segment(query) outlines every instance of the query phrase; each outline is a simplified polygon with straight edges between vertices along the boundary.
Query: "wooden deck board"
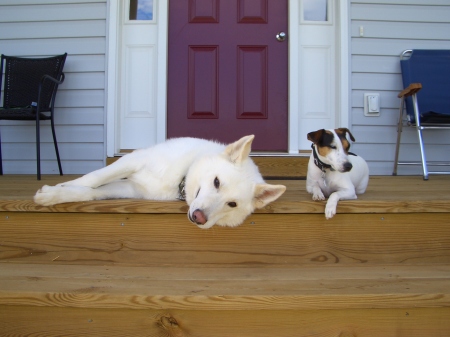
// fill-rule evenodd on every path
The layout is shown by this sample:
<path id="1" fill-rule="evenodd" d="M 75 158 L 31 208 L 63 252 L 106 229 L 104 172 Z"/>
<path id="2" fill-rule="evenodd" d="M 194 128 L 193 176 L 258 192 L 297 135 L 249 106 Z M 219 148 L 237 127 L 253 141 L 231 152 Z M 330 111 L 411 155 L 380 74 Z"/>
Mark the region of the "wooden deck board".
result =
<path id="1" fill-rule="evenodd" d="M 253 161 L 257 164 L 262 175 L 266 177 L 294 177 L 299 178 L 306 177 L 308 161 L 309 161 L 309 154 L 305 154 L 302 156 L 298 156 L 294 157 L 262 155 L 257 156 L 255 155 L 251 155 Z M 106 160 L 107 165 L 111 164 L 121 157 L 108 157 Z"/>
<path id="2" fill-rule="evenodd" d="M 356 267 L 364 265 L 402 265 L 425 264 L 431 265 L 450 264 L 450 215 L 445 213 L 382 214 L 339 214 L 332 220 L 326 220 L 322 214 L 256 214 L 249 217 L 242 226 L 231 228 L 216 226 L 208 230 L 202 230 L 190 223 L 184 214 L 151 214 L 47 213 L 5 212 L 0 215 L 0 261 L 12 263 L 108 265 L 161 266 L 250 266 L 287 265 L 297 268 L 308 266 L 352 265 Z"/>
<path id="3" fill-rule="evenodd" d="M 7 335 L 167 336 L 187 337 L 192 336 L 276 336 L 357 337 L 382 336 L 395 337 L 444 336 L 450 335 L 450 187 L 450 176 L 432 176 L 428 182 L 417 176 L 371 177 L 368 191 L 357 200 L 339 202 L 337 216 L 327 221 L 323 214 L 325 202 L 314 202 L 306 192 L 304 180 L 273 180 L 287 186 L 288 190 L 279 200 L 250 216 L 237 228 L 214 227 L 208 230 L 200 230 L 186 219 L 186 203 L 137 200 L 109 200 L 66 204 L 43 208 L 33 203 L 32 196 L 42 184 L 56 184 L 77 176 L 44 176 L 40 182 L 33 176 L 7 176 L 0 177 L 0 331 Z"/>
<path id="4" fill-rule="evenodd" d="M 408 266 L 344 268 L 305 268 L 294 270 L 290 268 L 227 268 L 223 271 L 219 268 L 163 268 L 159 267 L 131 268 L 112 266 L 74 266 L 11 264 L 2 264 L 0 274 L 0 305 L 20 305 L 78 307 L 104 309 L 120 308 L 135 309 L 225 310 L 309 310 L 351 308 L 401 308 L 410 307 L 413 300 L 415 307 L 450 307 L 450 294 L 448 290 L 450 266 Z"/>
<path id="5" fill-rule="evenodd" d="M 419 176 L 372 176 L 367 191 L 356 200 L 341 201 L 338 206 L 338 213 L 372 213 L 449 212 L 450 206 L 450 176 L 434 176 L 427 181 L 423 181 Z M 91 202 L 69 203 L 46 207 L 36 205 L 32 200 L 33 195 L 44 184 L 52 185 L 78 177 L 76 176 L 43 176 L 42 181 L 36 181 L 35 176 L 23 175 L 6 175 L 0 177 L 0 211 L 59 212 L 120 213 L 187 213 L 187 205 L 182 201 L 164 202 L 129 199 L 95 201 Z M 260 213 L 324 213 L 325 201 L 312 201 L 311 196 L 305 191 L 305 180 L 269 180 L 268 182 L 287 185 L 287 190 L 281 198 L 263 209 L 256 212 Z"/>
<path id="6" fill-rule="evenodd" d="M 216 310 L 207 312 L 195 310 L 175 310 L 95 309 L 48 307 L 2 306 L 0 310 L 0 330 L 6 336 L 46 336 L 50 337 L 71 336 L 109 337 L 113 336 L 154 337 L 228 337 L 233 336 L 248 337 L 252 336 L 265 337 L 372 337 L 376 336 L 391 337 L 441 337 L 450 335 L 450 308 L 365 309 L 317 310 Z"/>

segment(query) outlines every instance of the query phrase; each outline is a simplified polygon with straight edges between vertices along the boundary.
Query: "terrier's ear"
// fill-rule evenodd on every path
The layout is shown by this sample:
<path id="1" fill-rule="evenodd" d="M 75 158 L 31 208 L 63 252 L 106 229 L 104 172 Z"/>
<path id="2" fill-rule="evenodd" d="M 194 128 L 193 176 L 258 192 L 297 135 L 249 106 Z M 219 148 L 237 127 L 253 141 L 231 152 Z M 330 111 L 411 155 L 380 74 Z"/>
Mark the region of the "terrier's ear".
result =
<path id="1" fill-rule="evenodd" d="M 355 139 L 352 134 L 348 128 L 340 128 L 336 129 L 337 134 L 338 133 L 342 133 L 344 136 L 345 137 L 347 133 L 349 134 L 350 138 L 354 143 L 355 141 Z"/>
<path id="2" fill-rule="evenodd" d="M 319 143 L 319 142 L 326 130 L 325 129 L 321 129 L 314 132 L 311 132 L 307 134 L 307 139 L 314 143 L 315 144 Z"/>

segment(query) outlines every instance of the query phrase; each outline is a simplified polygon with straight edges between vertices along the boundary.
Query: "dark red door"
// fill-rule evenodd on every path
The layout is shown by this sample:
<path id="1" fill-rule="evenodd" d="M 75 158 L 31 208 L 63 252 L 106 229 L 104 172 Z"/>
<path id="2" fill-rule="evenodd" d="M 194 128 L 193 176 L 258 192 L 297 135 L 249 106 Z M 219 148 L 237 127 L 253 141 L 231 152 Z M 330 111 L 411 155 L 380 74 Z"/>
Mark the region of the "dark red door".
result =
<path id="1" fill-rule="evenodd" d="M 253 144 L 253 150 L 262 151 L 286 151 L 288 139 L 288 46 L 287 41 L 279 42 L 276 37 L 278 32 L 287 32 L 287 0 L 169 0 L 168 97 L 168 138 L 190 136 L 217 140 L 228 143 L 248 134 L 255 134 L 256 138 Z"/>

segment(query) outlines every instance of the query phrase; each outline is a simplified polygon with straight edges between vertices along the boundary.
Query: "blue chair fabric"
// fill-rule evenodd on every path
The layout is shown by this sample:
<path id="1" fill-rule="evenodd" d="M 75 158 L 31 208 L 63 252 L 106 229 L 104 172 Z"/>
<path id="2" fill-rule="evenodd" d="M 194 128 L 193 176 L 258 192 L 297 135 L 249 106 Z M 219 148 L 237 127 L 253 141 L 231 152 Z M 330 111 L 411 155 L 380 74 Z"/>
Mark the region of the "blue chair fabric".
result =
<path id="1" fill-rule="evenodd" d="M 397 141 L 395 154 L 393 175 L 397 175 L 398 165 L 422 165 L 423 175 L 423 180 L 428 180 L 429 174 L 450 174 L 450 171 L 440 170 L 429 170 L 427 166 L 450 166 L 450 162 L 431 162 L 427 161 L 423 131 L 425 130 L 450 129 L 450 50 L 407 50 L 402 53 L 400 57 L 400 63 L 404 90 L 397 95 L 401 99 L 400 106 L 400 111 L 397 128 Z M 407 125 L 416 128 L 421 157 L 421 161 L 414 162 L 400 161 L 399 157 L 402 129 L 403 131 L 403 115 L 406 111 Z"/>

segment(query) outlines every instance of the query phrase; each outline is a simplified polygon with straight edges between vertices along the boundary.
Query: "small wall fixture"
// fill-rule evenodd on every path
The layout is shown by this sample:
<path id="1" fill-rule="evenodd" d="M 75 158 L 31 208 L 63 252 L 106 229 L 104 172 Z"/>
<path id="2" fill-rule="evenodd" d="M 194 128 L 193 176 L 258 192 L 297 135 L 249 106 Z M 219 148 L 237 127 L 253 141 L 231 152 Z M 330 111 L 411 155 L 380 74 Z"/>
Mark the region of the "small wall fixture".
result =
<path id="1" fill-rule="evenodd" d="M 380 94 L 378 93 L 365 93 L 364 96 L 364 115 L 367 116 L 371 117 L 380 116 Z"/>

